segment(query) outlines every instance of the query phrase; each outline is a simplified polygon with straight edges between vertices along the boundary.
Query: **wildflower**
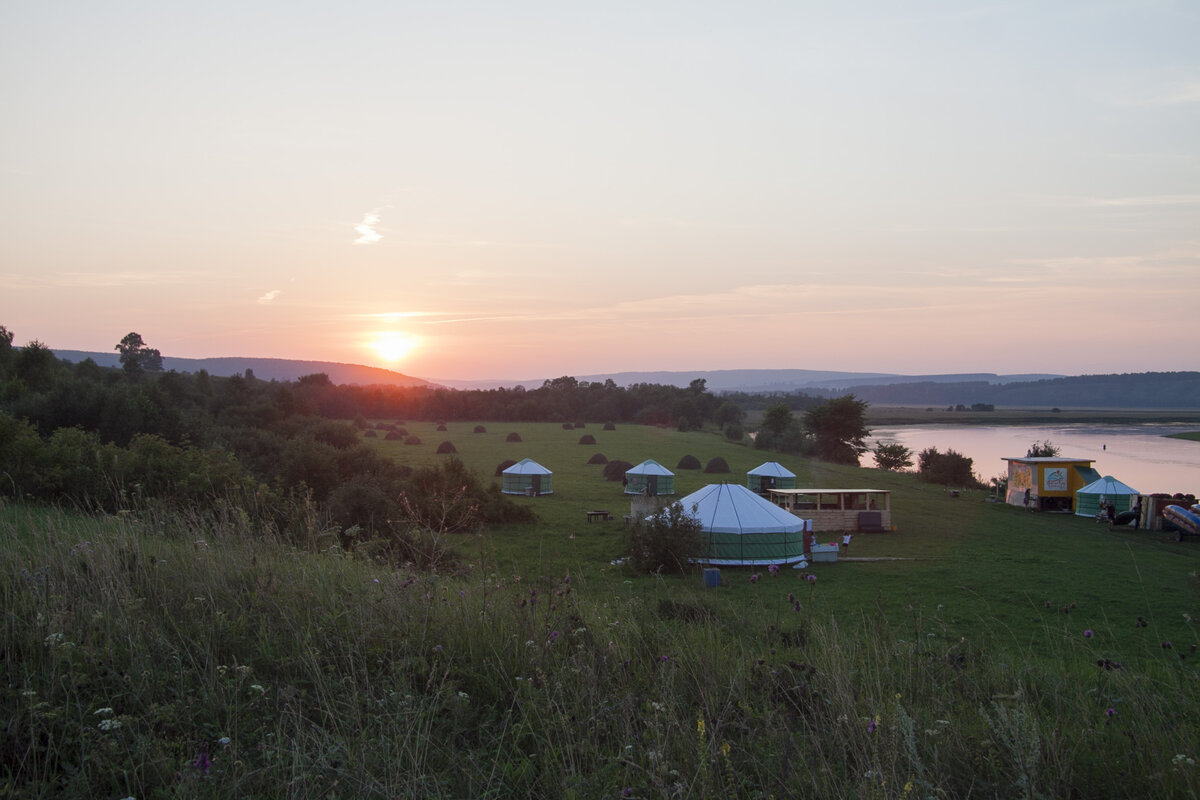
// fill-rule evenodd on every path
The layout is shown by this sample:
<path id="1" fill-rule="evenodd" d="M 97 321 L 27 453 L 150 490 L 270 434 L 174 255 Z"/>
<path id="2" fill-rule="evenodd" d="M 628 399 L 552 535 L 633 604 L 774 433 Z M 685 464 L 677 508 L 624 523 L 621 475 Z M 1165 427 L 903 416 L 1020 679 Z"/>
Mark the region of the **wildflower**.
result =
<path id="1" fill-rule="evenodd" d="M 622 789 L 621 796 L 624 798 L 628 798 L 633 797 L 633 788 L 627 787 Z"/>
<path id="2" fill-rule="evenodd" d="M 374 578 L 376 579 L 373 579 L 373 583 L 377 584 L 381 583 L 380 582 L 378 578 Z"/>
<path id="3" fill-rule="evenodd" d="M 1164 641 L 1161 645 L 1162 649 L 1167 650 L 1172 648 L 1172 643 L 1169 641 Z"/>
<path id="4" fill-rule="evenodd" d="M 211 758 L 207 752 L 200 752 L 192 763 L 192 766 L 199 770 L 203 774 L 208 774 L 212 764 Z"/>
<path id="5" fill-rule="evenodd" d="M 706 725 L 705 721 L 703 717 L 699 717 L 697 721 L 697 733 L 700 739 L 704 739 L 706 735 Z"/>
<path id="6" fill-rule="evenodd" d="M 223 746 L 228 746 L 231 742 L 230 737 L 227 736 L 219 738 L 217 743 Z"/>
<path id="7" fill-rule="evenodd" d="M 261 694 L 265 693 L 265 688 L 260 684 L 252 684 L 249 688 L 254 691 L 256 691 Z"/>
<path id="8" fill-rule="evenodd" d="M 1196 763 L 1193 758 L 1183 754 L 1177 754 L 1172 758 L 1172 763 L 1177 766 L 1184 765 L 1192 766 Z"/>
<path id="9" fill-rule="evenodd" d="M 1110 718 L 1116 715 L 1118 713 L 1114 707 L 1108 707 L 1105 712 L 1106 717 Z"/>
<path id="10" fill-rule="evenodd" d="M 1092 630 L 1091 629 L 1087 629 L 1083 632 L 1083 636 L 1086 638 L 1092 638 L 1094 634 Z"/>
<path id="11" fill-rule="evenodd" d="M 442 645 L 438 644 L 433 647 L 433 652 L 438 653 L 436 652 L 441 652 L 443 648 Z"/>
<path id="12" fill-rule="evenodd" d="M 753 573 L 749 579 L 751 583 L 757 583 L 760 579 L 760 573 Z"/>
<path id="13" fill-rule="evenodd" d="M 809 573 L 805 576 L 805 580 L 810 583 L 815 583 L 817 580 L 817 575 Z"/>
<path id="14" fill-rule="evenodd" d="M 778 573 L 780 567 L 776 564 L 771 564 L 768 568 L 768 572 L 773 576 Z"/>
<path id="15" fill-rule="evenodd" d="M 868 733 L 874 733 L 877 728 L 878 720 L 878 716 L 874 716 L 869 722 L 867 727 Z"/>
<path id="16" fill-rule="evenodd" d="M 549 637 L 551 641 L 556 640 L 561 634 L 557 629 L 551 632 Z"/>
<path id="17" fill-rule="evenodd" d="M 122 727 L 122 723 L 118 720 L 109 718 L 100 721 L 97 726 L 100 731 L 111 731 L 116 730 Z"/>
<path id="18" fill-rule="evenodd" d="M 789 592 L 787 596 L 788 603 L 789 602 L 790 602 L 794 603 L 796 599 L 794 594 Z"/>

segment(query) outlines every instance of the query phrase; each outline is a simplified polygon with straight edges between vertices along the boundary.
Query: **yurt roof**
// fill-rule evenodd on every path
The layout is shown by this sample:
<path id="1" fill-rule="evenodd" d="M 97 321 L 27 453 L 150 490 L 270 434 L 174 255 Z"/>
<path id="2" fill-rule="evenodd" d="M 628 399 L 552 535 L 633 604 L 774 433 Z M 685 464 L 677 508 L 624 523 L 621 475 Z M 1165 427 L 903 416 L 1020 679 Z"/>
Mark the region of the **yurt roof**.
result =
<path id="1" fill-rule="evenodd" d="M 747 473 L 747 475 L 772 477 L 795 478 L 795 474 L 777 462 L 765 462 Z"/>
<path id="2" fill-rule="evenodd" d="M 756 494 L 745 486 L 738 484 L 722 483 L 708 485 L 678 500 L 685 513 L 700 520 L 703 530 L 718 533 L 792 533 L 804 530 L 805 521 Z"/>
<path id="3" fill-rule="evenodd" d="M 553 473 L 548 469 L 529 458 L 525 458 L 504 470 L 502 474 L 519 475 L 546 475 Z"/>
<path id="4" fill-rule="evenodd" d="M 657 462 L 651 459 L 643 462 L 627 470 L 625 474 L 644 475 L 673 476 L 674 474 Z"/>
<path id="5" fill-rule="evenodd" d="M 1111 476 L 1105 476 L 1077 490 L 1080 493 L 1102 495 L 1135 495 L 1140 493 L 1136 490 Z"/>

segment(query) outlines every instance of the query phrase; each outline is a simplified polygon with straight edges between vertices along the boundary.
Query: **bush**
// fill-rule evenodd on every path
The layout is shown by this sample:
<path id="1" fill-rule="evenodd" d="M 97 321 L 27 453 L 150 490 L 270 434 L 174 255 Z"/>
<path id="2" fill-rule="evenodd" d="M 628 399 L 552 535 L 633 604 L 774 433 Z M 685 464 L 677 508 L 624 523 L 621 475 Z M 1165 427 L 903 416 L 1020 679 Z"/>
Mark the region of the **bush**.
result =
<path id="1" fill-rule="evenodd" d="M 605 431 L 614 431 L 616 430 L 614 422 L 605 422 L 602 429 Z"/>
<path id="2" fill-rule="evenodd" d="M 506 437 L 506 442 L 522 442 L 522 437 L 516 432 L 510 432 Z"/>
<path id="3" fill-rule="evenodd" d="M 580 438 L 578 443 L 581 445 L 593 445 L 597 444 L 596 440 L 594 436 L 590 434 L 586 434 L 581 437 Z"/>
<path id="4" fill-rule="evenodd" d="M 620 481 L 624 479 L 626 472 L 634 466 L 632 463 L 621 460 L 608 461 L 605 466 L 602 474 L 605 479 L 611 481 Z"/>
<path id="5" fill-rule="evenodd" d="M 950 486 L 977 486 L 978 482 L 973 473 L 973 460 L 951 449 L 942 454 L 934 447 L 929 447 L 918 455 L 918 476 L 922 481 Z"/>
<path id="6" fill-rule="evenodd" d="M 608 461 L 607 457 L 602 453 L 597 452 L 590 457 L 586 463 L 589 464 L 606 464 Z"/>
<path id="7" fill-rule="evenodd" d="M 506 459 L 498 464 L 494 473 L 494 477 L 500 477 L 504 471 L 519 462 L 512 459 Z"/>
<path id="8" fill-rule="evenodd" d="M 716 457 L 707 462 L 704 469 L 704 473 L 730 473 L 731 469 L 725 459 L 721 457 Z"/>
<path id="9" fill-rule="evenodd" d="M 740 423 L 728 423 L 724 428 L 723 432 L 726 439 L 736 442 L 741 441 L 744 437 L 744 430 Z"/>
<path id="10" fill-rule="evenodd" d="M 631 530 L 627 552 L 632 565 L 638 572 L 684 574 L 693 569 L 692 560 L 702 554 L 704 546 L 700 521 L 686 513 L 680 503 L 676 502 L 648 519 L 638 521 Z"/>
<path id="11" fill-rule="evenodd" d="M 482 425 L 476 425 L 473 430 L 473 433 L 479 434 L 486 433 L 486 428 Z"/>
<path id="12" fill-rule="evenodd" d="M 444 441 L 437 447 L 436 454 L 452 454 L 457 453 L 455 445 L 449 441 Z"/>
<path id="13" fill-rule="evenodd" d="M 421 439 L 415 435 L 411 435 L 404 439 L 404 445 L 421 445 L 422 443 Z"/>
<path id="14" fill-rule="evenodd" d="M 693 455 L 689 454 L 681 458 L 676 467 L 677 469 L 690 470 L 697 470 L 701 469 L 701 463 L 698 458 Z"/>

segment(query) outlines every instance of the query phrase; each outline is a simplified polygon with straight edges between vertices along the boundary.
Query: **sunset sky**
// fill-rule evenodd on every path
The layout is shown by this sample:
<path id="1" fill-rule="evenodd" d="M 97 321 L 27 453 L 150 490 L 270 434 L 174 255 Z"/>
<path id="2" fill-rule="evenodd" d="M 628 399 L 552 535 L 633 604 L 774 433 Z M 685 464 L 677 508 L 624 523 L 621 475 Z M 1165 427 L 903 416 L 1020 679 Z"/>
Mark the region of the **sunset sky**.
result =
<path id="1" fill-rule="evenodd" d="M 1097 373 L 1197 369 L 1200 334 L 1200 4 L 1194 0 L 1006 2 L 488 2 L 59 2 L 6 0 L 0 12 L 0 317 L 19 345 L 36 338 L 52 348 L 109 351 L 130 330 L 168 357 L 258 356 L 372 364 L 431 379 L 533 378 L 621 371 L 794 368 L 897 372 Z"/>

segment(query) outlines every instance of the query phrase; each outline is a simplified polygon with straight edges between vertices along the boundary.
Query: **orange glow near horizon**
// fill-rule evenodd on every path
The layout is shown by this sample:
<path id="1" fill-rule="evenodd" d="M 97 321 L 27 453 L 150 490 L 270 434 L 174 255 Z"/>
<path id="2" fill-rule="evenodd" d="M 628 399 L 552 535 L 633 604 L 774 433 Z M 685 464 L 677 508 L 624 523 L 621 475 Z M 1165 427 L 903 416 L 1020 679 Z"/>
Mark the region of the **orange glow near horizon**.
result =
<path id="1" fill-rule="evenodd" d="M 418 346 L 418 341 L 416 337 L 403 333 L 390 331 L 380 333 L 371 341 L 369 346 L 383 360 L 393 364 L 402 360 L 412 352 Z"/>

